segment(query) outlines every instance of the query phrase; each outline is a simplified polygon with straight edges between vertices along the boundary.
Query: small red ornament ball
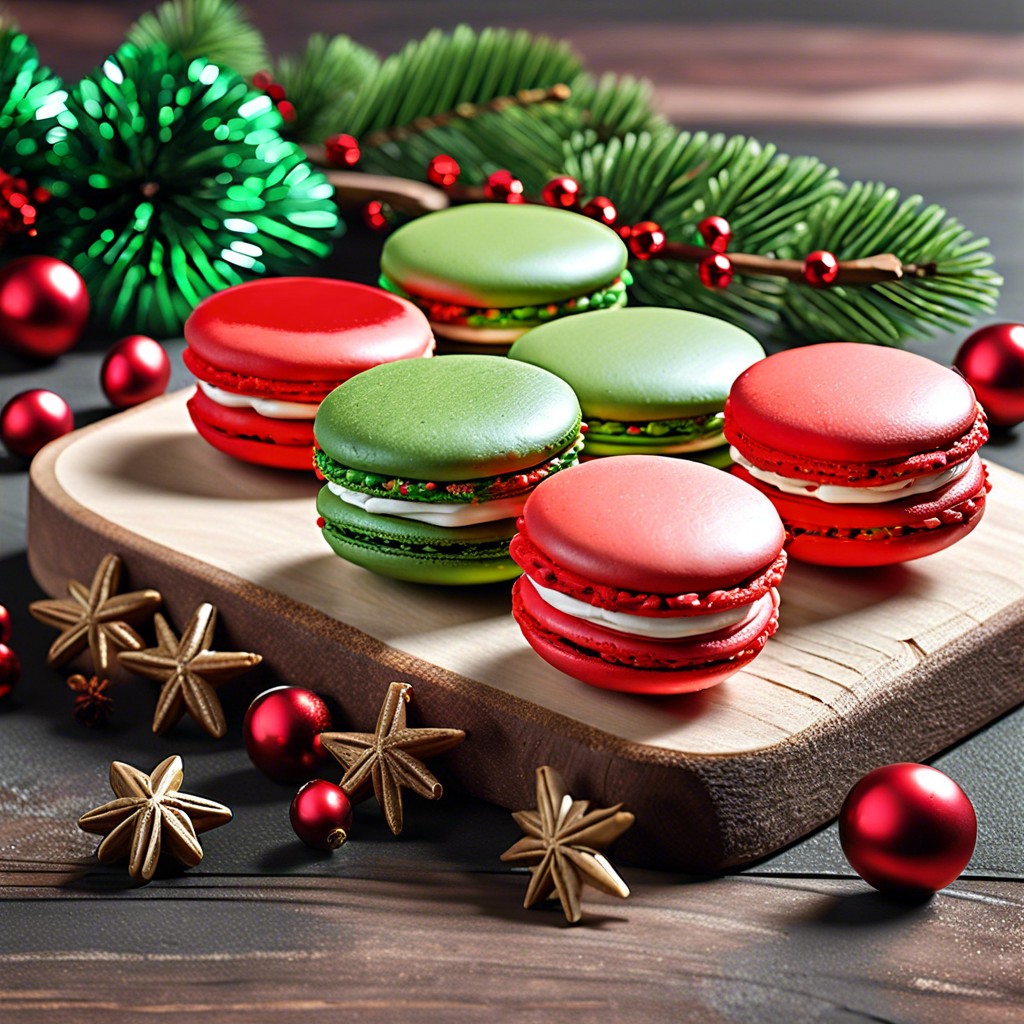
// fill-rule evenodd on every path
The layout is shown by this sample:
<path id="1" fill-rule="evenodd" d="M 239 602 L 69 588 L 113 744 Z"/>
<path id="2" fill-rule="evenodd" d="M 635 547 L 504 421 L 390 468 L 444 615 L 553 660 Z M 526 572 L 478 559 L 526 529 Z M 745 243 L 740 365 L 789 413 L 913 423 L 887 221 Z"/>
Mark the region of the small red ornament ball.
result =
<path id="1" fill-rule="evenodd" d="M 0 643 L 5 644 L 9 643 L 12 635 L 11 620 L 9 611 L 4 605 L 0 605 Z"/>
<path id="2" fill-rule="evenodd" d="M 456 160 L 446 154 L 438 154 L 431 159 L 427 168 L 427 180 L 434 184 L 446 189 L 456 185 L 461 169 Z"/>
<path id="3" fill-rule="evenodd" d="M 171 367 L 169 358 L 161 345 L 151 338 L 141 335 L 131 335 L 120 340 L 107 352 L 100 373 L 101 386 L 108 400 L 117 408 L 127 408 L 164 394 L 170 379 Z"/>
<path id="4" fill-rule="evenodd" d="M 89 315 L 89 299 L 83 279 L 72 267 L 54 257 L 33 255 L 13 260 L 0 269 L 0 345 L 23 355 L 41 359 L 52 359 L 69 350 L 79 339 Z"/>
<path id="5" fill-rule="evenodd" d="M 582 214 L 598 221 L 608 227 L 614 227 L 618 218 L 618 212 L 612 200 L 605 196 L 596 196 L 587 202 L 582 208 Z"/>
<path id="6" fill-rule="evenodd" d="M 708 289 L 723 289 L 728 287 L 733 278 L 733 268 L 732 263 L 726 255 L 721 253 L 706 257 L 698 263 L 698 276 L 702 284 Z"/>
<path id="7" fill-rule="evenodd" d="M 567 176 L 559 176 L 546 183 L 542 190 L 542 199 L 545 205 L 563 209 L 575 209 L 579 206 L 580 196 L 580 184 L 574 179 Z"/>
<path id="8" fill-rule="evenodd" d="M 487 200 L 511 204 L 525 203 L 524 188 L 522 181 L 514 177 L 510 171 L 503 169 L 494 172 L 489 176 L 484 187 L 484 192 Z"/>
<path id="9" fill-rule="evenodd" d="M 730 222 L 725 218 L 717 215 L 713 215 L 704 218 L 698 223 L 697 228 L 698 233 L 705 246 L 717 253 L 725 253 L 732 239 L 732 232 Z"/>
<path id="10" fill-rule="evenodd" d="M 312 691 L 298 687 L 280 686 L 266 691 L 255 698 L 247 710 L 243 724 L 244 741 L 249 757 L 257 768 L 276 782 L 298 782 L 315 775 L 329 759 L 319 741 L 319 733 L 330 730 L 332 725 L 330 712 L 321 698 Z"/>
<path id="11" fill-rule="evenodd" d="M 977 827 L 973 804 L 956 783 L 937 769 L 914 763 L 897 763 L 875 769 L 863 777 L 851 790 L 843 803 L 838 820 L 841 846 L 853 869 L 869 884 L 882 891 L 912 895 L 938 891 L 954 881 L 966 867 L 975 847 Z"/>
<path id="12" fill-rule="evenodd" d="M 635 257 L 641 260 L 646 260 L 656 255 L 663 249 L 666 243 L 666 237 L 660 225 L 652 221 L 646 221 L 632 225 L 626 240 L 629 250 Z"/>
<path id="13" fill-rule="evenodd" d="M 349 134 L 336 134 L 327 138 L 324 143 L 326 158 L 329 164 L 336 167 L 353 167 L 359 162 L 361 155 L 358 140 Z"/>
<path id="14" fill-rule="evenodd" d="M 1000 323 L 983 327 L 969 335 L 956 354 L 954 364 L 974 390 L 991 423 L 1001 427 L 1011 427 L 1024 421 L 1024 324 Z"/>
<path id="15" fill-rule="evenodd" d="M 803 277 L 806 283 L 813 287 L 821 288 L 830 286 L 837 278 L 839 270 L 838 260 L 831 252 L 820 250 L 807 255 L 803 264 Z"/>
<path id="16" fill-rule="evenodd" d="M 20 679 L 21 669 L 20 661 L 16 653 L 4 643 L 0 643 L 0 701 L 6 699 L 15 687 Z"/>
<path id="17" fill-rule="evenodd" d="M 347 839 L 352 819 L 352 808 L 348 797 L 340 787 L 326 780 L 316 779 L 302 786 L 293 798 L 290 808 L 290 822 L 298 838 L 308 845 L 319 849 L 330 850 L 338 849 Z"/>
<path id="18" fill-rule="evenodd" d="M 11 398 L 0 411 L 0 439 L 10 452 L 30 459 L 47 443 L 69 432 L 74 428 L 73 415 L 65 400 L 55 393 L 44 389 L 34 389 L 19 393 Z"/>

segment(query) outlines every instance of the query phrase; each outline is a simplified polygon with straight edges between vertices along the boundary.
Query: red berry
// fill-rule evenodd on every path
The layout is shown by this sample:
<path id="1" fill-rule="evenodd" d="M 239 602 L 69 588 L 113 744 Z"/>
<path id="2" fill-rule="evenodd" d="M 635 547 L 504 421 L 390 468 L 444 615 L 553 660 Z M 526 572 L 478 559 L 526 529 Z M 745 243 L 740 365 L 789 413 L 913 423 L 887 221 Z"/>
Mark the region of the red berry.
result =
<path id="1" fill-rule="evenodd" d="M 271 75 L 266 71 L 258 71 L 253 76 L 252 83 L 255 88 L 261 90 L 267 90 L 272 83 Z"/>
<path id="2" fill-rule="evenodd" d="M 347 134 L 336 134 L 328 138 L 325 142 L 326 157 L 328 162 L 333 166 L 340 167 L 351 167 L 358 163 L 361 155 L 358 140 Z"/>
<path id="3" fill-rule="evenodd" d="M 660 225 L 652 221 L 645 221 L 631 226 L 627 243 L 628 247 L 635 257 L 641 260 L 647 260 L 662 250 L 666 243 L 666 237 Z"/>
<path id="4" fill-rule="evenodd" d="M 728 257 L 720 253 L 706 257 L 698 263 L 698 273 L 701 284 L 710 289 L 724 289 L 731 283 L 733 276 L 732 264 Z"/>
<path id="5" fill-rule="evenodd" d="M 838 262 L 834 254 L 823 250 L 819 250 L 811 253 L 805 258 L 803 266 L 803 277 L 807 284 L 817 288 L 827 287 L 835 281 L 839 271 Z"/>
<path id="6" fill-rule="evenodd" d="M 724 217 L 713 215 L 701 220 L 697 227 L 698 232 L 705 245 L 717 253 L 722 253 L 726 251 L 732 239 L 732 232 L 730 224 Z"/>
<path id="7" fill-rule="evenodd" d="M 516 178 L 506 168 L 493 172 L 488 178 L 484 190 L 486 198 L 492 201 L 503 202 L 510 204 L 522 203 L 526 200 L 523 194 L 524 187 L 522 181 Z"/>
<path id="8" fill-rule="evenodd" d="M 598 221 L 609 227 L 613 227 L 618 219 L 618 212 L 612 200 L 604 196 L 595 196 L 582 207 L 582 214 Z"/>
<path id="9" fill-rule="evenodd" d="M 430 160 L 427 170 L 427 180 L 441 188 L 451 188 L 456 182 L 460 173 L 460 166 L 453 158 L 445 154 L 438 154 Z"/>
<path id="10" fill-rule="evenodd" d="M 326 521 L 324 517 L 318 515 L 316 522 L 316 524 L 319 529 L 323 529 L 326 525 Z"/>
<path id="11" fill-rule="evenodd" d="M 561 176 L 553 179 L 543 186 L 542 199 L 545 204 L 554 207 L 564 209 L 574 209 L 579 205 L 580 185 L 575 179 L 567 176 Z"/>
<path id="12" fill-rule="evenodd" d="M 363 222 L 373 231 L 381 232 L 387 229 L 389 225 L 389 220 L 387 214 L 389 207 L 379 200 L 370 200 L 363 206 L 362 213 Z"/>

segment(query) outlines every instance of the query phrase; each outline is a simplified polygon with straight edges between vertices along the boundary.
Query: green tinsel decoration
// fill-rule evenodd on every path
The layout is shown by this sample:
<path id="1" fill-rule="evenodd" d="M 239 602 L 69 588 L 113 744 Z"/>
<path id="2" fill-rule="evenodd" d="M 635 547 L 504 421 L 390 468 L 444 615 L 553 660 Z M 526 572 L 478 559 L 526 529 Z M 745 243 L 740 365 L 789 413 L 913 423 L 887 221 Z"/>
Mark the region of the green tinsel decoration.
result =
<path id="1" fill-rule="evenodd" d="M 95 312 L 112 329 L 166 336 L 177 333 L 194 305 L 210 293 L 263 274 L 288 272 L 326 257 L 341 227 L 328 182 L 306 162 L 300 148 L 278 135 L 281 119 L 267 96 L 253 92 L 239 75 L 199 57 L 190 61 L 158 44 L 143 51 L 128 43 L 73 89 L 48 136 L 55 183 L 45 240 L 53 253 L 71 263 L 85 278 Z"/>

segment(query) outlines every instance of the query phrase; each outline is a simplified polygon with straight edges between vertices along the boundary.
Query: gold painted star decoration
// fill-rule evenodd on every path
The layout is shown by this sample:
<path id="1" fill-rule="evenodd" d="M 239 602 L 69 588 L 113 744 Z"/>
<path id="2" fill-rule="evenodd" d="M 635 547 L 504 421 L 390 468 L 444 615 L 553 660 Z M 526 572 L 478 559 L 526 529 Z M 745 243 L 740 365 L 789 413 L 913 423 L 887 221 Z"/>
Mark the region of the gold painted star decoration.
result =
<path id="1" fill-rule="evenodd" d="M 588 811 L 589 801 L 574 800 L 568 793 L 561 775 L 551 766 L 541 766 L 536 772 L 537 809 L 515 812 L 512 816 L 526 835 L 500 856 L 502 861 L 529 865 L 532 875 L 523 904 L 526 909 L 545 899 L 557 895 L 566 918 L 572 924 L 582 918 L 581 893 L 585 884 L 604 892 L 624 898 L 629 895 L 629 889 L 612 865 L 599 851 L 608 846 L 631 826 L 635 819 L 632 813 L 620 810 L 622 805 Z"/>
<path id="2" fill-rule="evenodd" d="M 69 598 L 34 601 L 29 606 L 29 612 L 39 621 L 62 631 L 48 651 L 47 662 L 51 668 L 61 666 L 89 647 L 93 672 L 102 678 L 108 676 L 116 652 L 120 650 L 140 650 L 144 645 L 142 638 L 128 623 L 147 617 L 160 605 L 162 599 L 159 591 L 148 589 L 117 595 L 122 562 L 116 554 L 108 554 L 100 561 L 89 589 L 75 579 L 67 583 Z"/>
<path id="3" fill-rule="evenodd" d="M 156 648 L 120 653 L 118 661 L 134 673 L 163 683 L 156 707 L 152 727 L 154 733 L 163 734 L 173 727 L 186 712 L 211 736 L 221 739 L 226 733 L 226 721 L 215 687 L 259 663 L 263 659 L 259 654 L 244 652 L 221 652 L 211 650 L 216 620 L 216 608 L 204 602 L 195 611 L 179 639 L 162 615 L 156 613 L 154 620 L 158 643 Z"/>
<path id="4" fill-rule="evenodd" d="M 170 854 L 187 868 L 199 864 L 204 853 L 196 835 L 227 823 L 233 816 L 229 808 L 217 802 L 179 791 L 183 780 L 183 765 L 180 756 L 174 754 L 157 765 L 149 775 L 126 763 L 115 761 L 110 766 L 110 783 L 116 799 L 89 811 L 79 819 L 78 825 L 84 832 L 105 835 L 96 852 L 100 863 L 108 864 L 127 857 L 129 874 L 137 881 L 148 882 L 154 876 L 161 853 Z"/>
<path id="5" fill-rule="evenodd" d="M 413 688 L 407 683 L 391 682 L 380 711 L 375 732 L 371 734 L 329 732 L 320 734 L 321 745 L 346 769 L 340 785 L 354 803 L 367 796 L 370 786 L 393 834 L 399 835 L 403 825 L 402 787 L 408 788 L 425 798 L 435 800 L 442 796 L 442 786 L 422 761 L 450 750 L 465 738 L 464 730 L 448 728 L 409 728 L 406 723 L 406 706 L 413 696 Z"/>

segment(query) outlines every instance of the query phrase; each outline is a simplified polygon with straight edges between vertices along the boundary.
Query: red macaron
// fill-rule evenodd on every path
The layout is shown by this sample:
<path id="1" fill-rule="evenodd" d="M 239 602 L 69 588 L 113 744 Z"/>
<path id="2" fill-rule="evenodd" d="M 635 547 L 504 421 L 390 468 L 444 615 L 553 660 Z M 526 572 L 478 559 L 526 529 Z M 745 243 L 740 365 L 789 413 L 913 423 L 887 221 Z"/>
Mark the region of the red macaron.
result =
<path id="1" fill-rule="evenodd" d="M 568 675 L 595 686 L 632 693 L 671 694 L 703 689 L 724 680 L 755 658 L 778 626 L 778 585 L 786 564 L 783 527 L 770 501 L 744 483 L 704 464 L 639 454 L 595 461 L 545 480 L 528 499 L 511 544 L 511 555 L 525 572 L 513 587 L 513 613 L 529 644 L 545 660 Z"/>
<path id="2" fill-rule="evenodd" d="M 313 440 L 313 422 L 319 402 L 340 383 L 380 363 L 432 355 L 434 341 L 427 319 L 412 303 L 382 290 L 346 281 L 316 278 L 281 278 L 250 282 L 216 293 L 199 304 L 186 321 L 184 362 L 200 383 L 187 408 L 200 435 L 216 448 L 241 460 L 283 468 L 310 469 Z"/>
<path id="3" fill-rule="evenodd" d="M 945 548 L 973 530 L 983 513 L 988 484 L 977 450 L 989 437 L 984 414 L 967 382 L 955 372 L 910 352 L 852 343 L 829 343 L 781 352 L 750 367 L 735 381 L 726 404 L 724 431 L 736 463 L 732 473 L 770 497 L 787 527 L 787 551 L 794 557 L 819 564 L 841 566 L 876 566 L 914 559 Z"/>

